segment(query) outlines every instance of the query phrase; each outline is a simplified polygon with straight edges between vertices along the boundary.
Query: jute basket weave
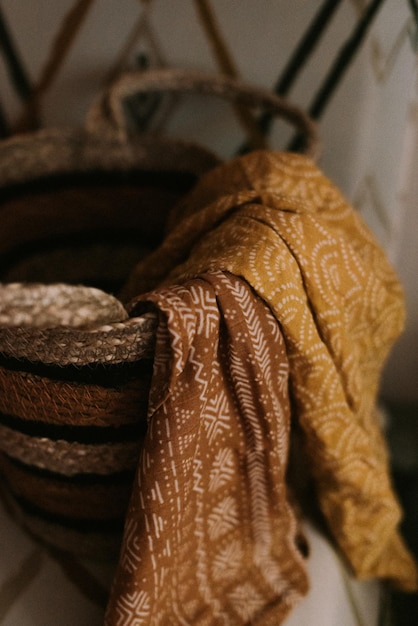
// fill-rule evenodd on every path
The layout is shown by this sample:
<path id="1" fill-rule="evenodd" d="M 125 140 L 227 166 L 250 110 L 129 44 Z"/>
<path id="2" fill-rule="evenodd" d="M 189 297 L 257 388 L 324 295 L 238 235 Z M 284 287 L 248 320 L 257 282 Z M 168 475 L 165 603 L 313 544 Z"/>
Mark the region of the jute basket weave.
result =
<path id="1" fill-rule="evenodd" d="M 162 240 L 167 212 L 204 172 L 219 163 L 217 157 L 200 146 L 178 140 L 151 136 L 131 136 L 123 114 L 123 100 L 134 93 L 152 91 L 194 91 L 214 94 L 249 106 L 260 105 L 285 118 L 307 137 L 307 152 L 316 150 L 316 132 L 308 117 L 273 95 L 221 77 L 209 77 L 172 70 L 126 74 L 93 105 L 84 130 L 46 130 L 4 141 L 0 146 L 0 447 L 0 484 L 7 505 L 31 534 L 53 546 L 80 554 L 98 557 L 113 557 L 119 546 L 124 517 L 146 427 L 147 402 L 152 363 L 156 319 L 152 312 L 131 319 L 116 295 L 136 262 Z"/>

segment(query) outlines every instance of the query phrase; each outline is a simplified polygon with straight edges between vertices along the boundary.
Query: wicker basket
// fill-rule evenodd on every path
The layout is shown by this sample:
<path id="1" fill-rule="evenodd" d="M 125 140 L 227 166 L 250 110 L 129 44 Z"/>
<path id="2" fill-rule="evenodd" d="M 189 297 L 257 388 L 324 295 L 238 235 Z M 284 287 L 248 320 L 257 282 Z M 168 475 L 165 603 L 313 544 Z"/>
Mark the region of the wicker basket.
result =
<path id="1" fill-rule="evenodd" d="M 9 507 L 31 534 L 55 547 L 84 555 L 113 557 L 119 547 L 125 512 L 146 426 L 147 402 L 151 373 L 155 320 L 153 313 L 130 319 L 122 303 L 115 297 L 135 263 L 162 240 L 167 213 L 179 197 L 185 193 L 204 172 L 219 162 L 215 155 L 195 144 L 151 136 L 131 137 L 125 125 L 122 102 L 127 95 L 142 91 L 194 91 L 212 93 L 250 105 L 261 105 L 285 117 L 307 136 L 310 149 L 315 149 L 315 132 L 309 118 L 269 93 L 247 87 L 225 78 L 214 78 L 170 70 L 127 74 L 105 93 L 89 113 L 85 130 L 47 130 L 5 141 L 0 145 L 0 364 L 0 471 L 2 492 Z"/>

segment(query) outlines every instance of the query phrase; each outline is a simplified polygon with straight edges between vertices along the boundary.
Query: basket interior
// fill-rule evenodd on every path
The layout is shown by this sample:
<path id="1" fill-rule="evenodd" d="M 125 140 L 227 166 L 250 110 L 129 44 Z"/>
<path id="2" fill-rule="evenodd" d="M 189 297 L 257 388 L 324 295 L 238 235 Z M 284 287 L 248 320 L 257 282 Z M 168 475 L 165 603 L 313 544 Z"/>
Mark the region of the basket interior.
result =
<path id="1" fill-rule="evenodd" d="M 0 233 L 0 282 L 28 282 L 81 284 L 96 287 L 117 295 L 133 266 L 160 242 L 164 235 L 165 223 L 169 211 L 179 198 L 192 187 L 196 179 L 195 175 L 182 172 L 131 171 L 92 171 L 51 175 L 4 188 L 0 192 L 0 215 L 2 226 Z"/>

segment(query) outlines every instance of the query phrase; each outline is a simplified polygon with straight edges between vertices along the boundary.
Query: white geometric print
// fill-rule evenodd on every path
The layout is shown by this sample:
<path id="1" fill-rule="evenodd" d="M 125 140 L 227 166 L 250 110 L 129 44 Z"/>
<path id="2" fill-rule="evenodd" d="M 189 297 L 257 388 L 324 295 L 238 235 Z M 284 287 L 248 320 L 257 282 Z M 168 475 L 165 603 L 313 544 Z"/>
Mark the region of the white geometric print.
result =
<path id="1" fill-rule="evenodd" d="M 208 519 L 209 534 L 210 540 L 219 540 L 224 534 L 238 526 L 239 520 L 237 506 L 235 499 L 231 496 L 227 496 L 216 506 L 213 509 Z"/>
<path id="2" fill-rule="evenodd" d="M 229 422 L 230 418 L 228 403 L 228 401 L 224 394 L 219 394 L 213 398 L 209 398 L 206 404 L 205 411 L 203 415 L 204 424 L 210 444 L 212 445 L 215 439 L 220 438 L 222 434 L 230 430 L 230 426 Z"/>
<path id="3" fill-rule="evenodd" d="M 215 492 L 233 479 L 236 469 L 233 451 L 231 448 L 223 448 L 217 452 L 217 453 L 209 475 L 209 492 Z"/>
<path id="4" fill-rule="evenodd" d="M 196 330 L 197 334 L 207 338 L 214 337 L 214 333 L 219 323 L 219 311 L 216 302 L 202 285 L 199 284 L 192 287 L 190 291 L 193 301 L 197 307 L 197 319 L 198 321 Z"/>
<path id="5" fill-rule="evenodd" d="M 212 575 L 215 581 L 234 579 L 242 566 L 243 552 L 242 547 L 239 541 L 233 541 L 227 543 L 224 548 L 217 552 L 213 558 L 212 565 Z"/>
<path id="6" fill-rule="evenodd" d="M 193 486 L 193 490 L 198 493 L 203 494 L 204 491 L 202 471 L 203 463 L 198 457 L 193 460 L 193 475 L 194 481 Z"/>
<path id="7" fill-rule="evenodd" d="M 248 623 L 254 616 L 264 605 L 264 599 L 250 583 L 246 583 L 237 587 L 233 592 L 229 594 L 229 598 L 233 603 L 235 610 L 239 615 L 243 623 Z"/>
<path id="8" fill-rule="evenodd" d="M 148 594 L 144 591 L 141 590 L 133 593 L 126 593 L 120 596 L 116 608 L 116 622 L 117 626 L 141 626 L 148 623 L 148 619 L 150 614 L 150 599 Z"/>
<path id="9" fill-rule="evenodd" d="M 125 525 L 124 543 L 122 553 L 122 563 L 125 570 L 131 573 L 135 573 L 140 565 L 141 559 L 140 553 L 141 549 L 140 534 L 138 531 L 138 522 L 133 518 L 129 518 Z"/>

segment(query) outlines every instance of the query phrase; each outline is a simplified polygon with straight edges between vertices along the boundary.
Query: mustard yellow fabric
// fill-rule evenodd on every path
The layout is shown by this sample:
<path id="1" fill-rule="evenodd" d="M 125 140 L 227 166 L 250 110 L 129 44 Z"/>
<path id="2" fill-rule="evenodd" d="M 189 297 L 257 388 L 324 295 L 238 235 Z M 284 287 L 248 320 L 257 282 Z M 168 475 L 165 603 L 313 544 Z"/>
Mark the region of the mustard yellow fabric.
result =
<path id="1" fill-rule="evenodd" d="M 401 512 L 391 485 L 385 442 L 377 419 L 375 406 L 381 371 L 389 350 L 404 326 L 404 306 L 402 289 L 384 254 L 359 216 L 311 160 L 300 155 L 267 151 L 257 151 L 218 167 L 204 176 L 195 188 L 174 211 L 168 234 L 162 245 L 136 268 L 127 284 L 124 297 L 128 299 L 162 284 L 174 285 L 206 272 L 226 271 L 245 280 L 271 309 L 283 332 L 290 369 L 291 394 L 294 402 L 293 419 L 298 421 L 303 431 L 310 470 L 314 478 L 319 504 L 335 541 L 358 577 L 382 577 L 407 590 L 417 588 L 416 567 L 398 532 Z"/>

